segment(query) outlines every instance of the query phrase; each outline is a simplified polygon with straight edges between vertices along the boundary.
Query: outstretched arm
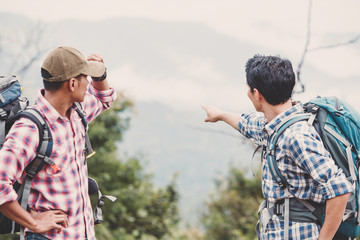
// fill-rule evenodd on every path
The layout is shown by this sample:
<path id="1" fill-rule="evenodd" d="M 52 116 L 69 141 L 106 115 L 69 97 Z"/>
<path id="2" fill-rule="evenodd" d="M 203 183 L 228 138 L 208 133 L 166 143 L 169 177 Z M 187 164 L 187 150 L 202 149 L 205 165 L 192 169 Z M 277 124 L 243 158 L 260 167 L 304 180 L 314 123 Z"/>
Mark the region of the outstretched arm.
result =
<path id="1" fill-rule="evenodd" d="M 223 121 L 231 126 L 236 130 L 238 130 L 238 125 L 240 118 L 240 114 L 222 111 L 223 110 L 214 107 L 202 105 L 202 107 L 205 111 L 207 113 L 207 117 L 205 118 L 205 122 L 212 122 Z"/>
<path id="2" fill-rule="evenodd" d="M 333 198 L 326 201 L 326 207 L 325 220 L 320 232 L 319 239 L 318 237 L 319 240 L 326 239 L 332 239 L 336 232 L 342 220 L 343 215 L 346 207 L 347 201 L 350 195 L 350 193 L 346 193 L 348 194 L 341 195 Z"/>

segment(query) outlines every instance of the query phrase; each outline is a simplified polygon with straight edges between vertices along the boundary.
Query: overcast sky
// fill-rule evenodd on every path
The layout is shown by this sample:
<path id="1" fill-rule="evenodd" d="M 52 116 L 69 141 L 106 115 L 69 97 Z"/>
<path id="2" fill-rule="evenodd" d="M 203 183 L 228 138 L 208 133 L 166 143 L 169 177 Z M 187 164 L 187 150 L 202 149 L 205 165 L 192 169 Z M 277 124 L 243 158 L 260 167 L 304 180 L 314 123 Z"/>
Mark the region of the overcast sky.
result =
<path id="1" fill-rule="evenodd" d="M 242 40 L 253 42 L 271 50 L 275 53 L 299 59 L 306 39 L 306 25 L 309 1 L 301 0 L 257 0 L 253 1 L 233 0 L 181 0 L 177 1 L 167 0 L 80 0 L 74 1 L 70 0 L 54 1 L 43 0 L 19 1 L 0 0 L 0 10 L 22 14 L 32 18 L 44 21 L 51 21 L 72 18 L 94 20 L 116 17 L 127 17 L 146 18 L 170 21 L 195 21 L 203 23 L 221 32 Z M 310 47 L 316 47 L 321 45 L 347 41 L 360 34 L 360 1 L 356 0 L 313 0 L 311 27 L 312 35 Z M 311 54 L 307 61 L 321 69 L 336 75 L 359 76 L 358 69 L 360 58 L 359 50 L 354 51 L 354 47 L 341 47 L 330 51 L 318 51 Z M 339 54 L 349 61 L 324 61 L 324 59 L 331 59 Z M 267 41 L 273 39 L 274 35 L 278 37 L 276 41 Z"/>
<path id="2" fill-rule="evenodd" d="M 183 0 L 179 1 L 167 0 L 76 0 L 50 1 L 46 0 L 18 1 L 0 0 L 0 11 L 21 14 L 36 20 L 46 22 L 67 19 L 99 20 L 120 17 L 150 19 L 165 21 L 175 21 L 198 22 L 206 25 L 218 32 L 239 40 L 257 45 L 260 53 L 278 55 L 291 59 L 295 71 L 301 58 L 306 40 L 309 1 L 303 0 L 256 0 L 252 1 L 236 0 Z M 312 0 L 310 49 L 331 44 L 346 42 L 360 35 L 360 0 Z M 305 64 L 334 77 L 359 79 L 360 47 L 360 39 L 355 44 L 329 49 L 310 52 L 306 55 Z M 113 76 L 122 76 L 119 78 L 134 79 L 123 84 L 136 100 L 146 100 L 153 99 L 158 100 L 167 99 L 166 102 L 177 101 L 173 106 L 181 106 L 186 104 L 181 93 L 184 91 L 178 91 L 178 95 L 162 89 L 169 89 L 167 80 L 159 81 L 157 88 L 150 92 L 145 89 L 143 84 L 149 84 L 148 79 L 152 77 L 137 75 L 131 66 L 125 65 L 118 69 L 114 69 Z M 207 90 L 208 99 L 204 95 L 203 86 L 198 86 L 200 91 L 196 91 L 197 87 L 194 82 L 187 84 L 183 81 L 177 81 L 179 89 L 193 89 L 192 94 L 188 94 L 189 105 L 197 106 L 204 101 L 210 104 L 212 96 L 211 90 Z M 354 89 L 360 88 L 360 82 L 358 86 L 353 86 L 348 93 L 349 84 L 344 84 L 342 91 L 338 92 L 337 86 L 326 86 L 326 94 L 344 96 L 349 95 L 353 98 L 346 98 L 353 102 L 357 98 Z M 187 59 L 184 63 L 190 65 L 197 74 L 202 70 L 202 75 L 220 79 L 221 75 L 213 70 L 212 65 L 202 62 L 205 67 L 199 69 L 199 64 L 191 65 L 196 59 Z M 317 89 L 311 89 L 307 88 L 307 93 L 317 96 Z M 236 90 L 231 87 L 226 95 L 237 94 Z M 208 87 L 217 92 L 218 86 L 214 85 Z M 224 99 L 224 103 L 218 103 L 224 106 L 230 100 Z M 89 35 L 96 34 L 96 28 Z M 242 105 L 249 105 L 248 101 Z M 356 103 L 359 110 L 360 104 Z M 238 63 L 242 65 L 246 63 Z"/>

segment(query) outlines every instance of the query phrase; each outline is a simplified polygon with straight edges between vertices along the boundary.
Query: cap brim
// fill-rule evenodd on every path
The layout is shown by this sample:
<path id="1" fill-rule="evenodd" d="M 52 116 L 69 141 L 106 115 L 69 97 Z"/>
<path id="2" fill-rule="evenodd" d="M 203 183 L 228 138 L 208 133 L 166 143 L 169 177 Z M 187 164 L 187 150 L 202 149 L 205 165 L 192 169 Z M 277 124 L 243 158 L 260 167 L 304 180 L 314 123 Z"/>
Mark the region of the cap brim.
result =
<path id="1" fill-rule="evenodd" d="M 104 74 L 105 70 L 105 66 L 104 63 L 95 61 L 87 61 L 86 60 L 87 64 L 84 71 L 83 70 L 82 74 L 87 75 L 93 77 L 100 77 Z"/>

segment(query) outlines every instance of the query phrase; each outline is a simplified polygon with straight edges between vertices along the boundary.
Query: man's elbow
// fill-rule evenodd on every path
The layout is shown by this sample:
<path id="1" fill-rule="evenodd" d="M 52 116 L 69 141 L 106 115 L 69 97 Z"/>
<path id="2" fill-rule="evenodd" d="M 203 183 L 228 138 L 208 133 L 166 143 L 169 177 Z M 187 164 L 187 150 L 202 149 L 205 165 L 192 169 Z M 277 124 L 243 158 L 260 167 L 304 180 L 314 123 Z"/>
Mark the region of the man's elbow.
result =
<path id="1" fill-rule="evenodd" d="M 348 193 L 347 193 L 342 196 L 344 196 L 344 200 L 345 198 L 347 202 L 351 194 L 351 192 Z"/>

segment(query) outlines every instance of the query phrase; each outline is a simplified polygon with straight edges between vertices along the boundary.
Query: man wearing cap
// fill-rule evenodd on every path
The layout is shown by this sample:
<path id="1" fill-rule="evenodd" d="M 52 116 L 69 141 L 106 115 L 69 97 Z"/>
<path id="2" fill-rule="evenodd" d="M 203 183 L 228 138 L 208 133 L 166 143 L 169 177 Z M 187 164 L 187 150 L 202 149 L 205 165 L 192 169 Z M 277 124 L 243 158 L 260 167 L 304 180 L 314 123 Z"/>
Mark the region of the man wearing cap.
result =
<path id="1" fill-rule="evenodd" d="M 41 69 L 44 86 L 32 107 L 40 111 L 50 128 L 54 144 L 50 159 L 57 165 L 57 171 L 46 165 L 34 178 L 28 204 L 29 211 L 24 210 L 17 201 L 17 195 L 10 184 L 20 178 L 27 164 L 35 157 L 40 135 L 36 126 L 30 119 L 22 118 L 15 122 L 8 135 L 3 147 L 0 151 L 0 166 L 7 166 L 0 169 L 0 210 L 5 215 L 25 227 L 26 239 L 85 239 L 89 240 L 95 239 L 94 225 L 91 205 L 88 193 L 88 176 L 86 158 L 84 154 L 85 142 L 85 128 L 76 110 L 75 102 L 80 102 L 86 114 L 86 121 L 90 122 L 105 109 L 109 108 L 109 103 L 116 99 L 116 92 L 110 87 L 106 78 L 106 69 L 102 58 L 98 55 L 92 54 L 87 59 L 76 49 L 69 47 L 58 47 L 50 52 L 46 58 Z M 90 76 L 92 80 L 90 84 L 86 76 Z"/>

